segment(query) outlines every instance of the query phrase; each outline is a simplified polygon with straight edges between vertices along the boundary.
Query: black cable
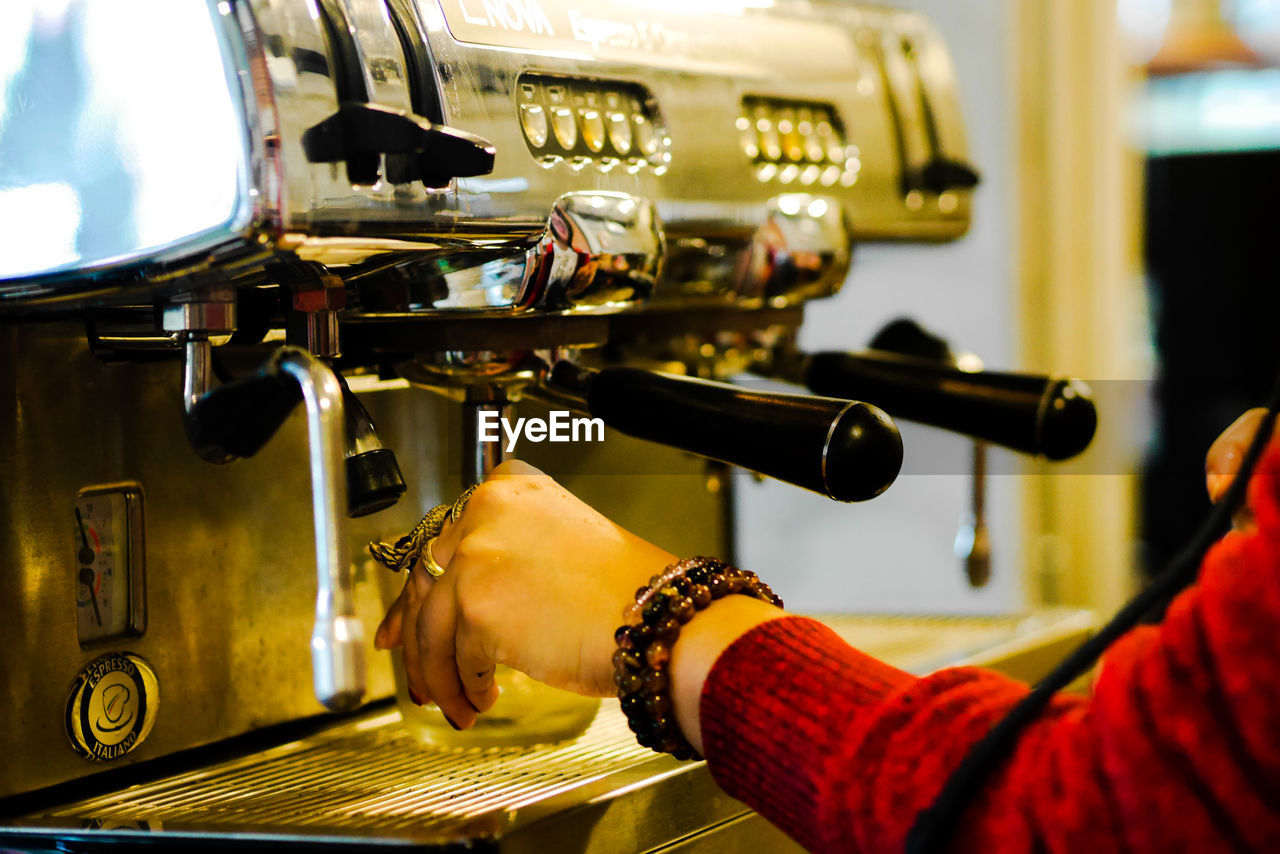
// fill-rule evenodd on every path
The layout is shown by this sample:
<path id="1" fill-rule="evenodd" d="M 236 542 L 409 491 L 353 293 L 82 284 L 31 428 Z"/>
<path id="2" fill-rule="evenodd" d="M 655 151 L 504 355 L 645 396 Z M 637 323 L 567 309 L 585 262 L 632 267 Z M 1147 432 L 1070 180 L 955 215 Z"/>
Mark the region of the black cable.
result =
<path id="1" fill-rule="evenodd" d="M 987 774 L 1011 752 L 1021 731 L 1043 711 L 1057 693 L 1090 670 L 1106 649 L 1138 623 L 1150 611 L 1196 579 L 1202 557 L 1243 502 L 1254 469 L 1273 432 L 1280 406 L 1280 377 L 1278 373 L 1266 405 L 1267 411 L 1227 493 L 1210 513 L 1191 541 L 1146 588 L 1133 597 L 1100 631 L 1078 647 L 1000 720 L 969 752 L 948 779 L 931 806 L 919 813 L 906 839 L 906 854 L 928 854 L 942 850 Z"/>

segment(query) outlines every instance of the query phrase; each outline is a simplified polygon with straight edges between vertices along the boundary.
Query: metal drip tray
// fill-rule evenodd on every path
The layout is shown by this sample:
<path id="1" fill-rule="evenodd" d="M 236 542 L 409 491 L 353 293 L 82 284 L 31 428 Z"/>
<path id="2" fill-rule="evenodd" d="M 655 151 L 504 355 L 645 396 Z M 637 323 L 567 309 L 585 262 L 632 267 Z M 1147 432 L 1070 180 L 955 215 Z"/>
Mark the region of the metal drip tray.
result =
<path id="1" fill-rule="evenodd" d="M 756 842 L 780 841 L 740 804 L 721 793 L 703 763 L 681 763 L 636 745 L 615 702 L 607 701 L 585 735 L 568 742 L 530 747 L 439 749 L 424 746 L 400 726 L 397 711 L 372 713 L 305 738 L 232 760 L 41 811 L 0 830 L 0 846 L 20 840 L 74 844 L 162 842 L 196 845 L 296 844 L 303 840 L 341 846 L 431 846 L 508 851 L 648 851 L 682 840 L 681 848 L 720 828 L 743 834 L 749 816 Z M 1093 620 L 1087 613 L 1060 611 L 1028 617 L 931 617 L 875 616 L 826 618 L 833 627 L 860 648 L 917 673 L 959 662 L 987 664 L 1033 678 L 1092 630 Z"/>
<path id="2" fill-rule="evenodd" d="M 612 775 L 643 765 L 652 774 L 655 764 L 679 767 L 636 744 L 619 710 L 604 707 L 587 732 L 571 742 L 522 748 L 426 748 L 401 726 L 398 711 L 382 713 L 248 757 L 48 811 L 49 819 L 89 819 L 107 826 L 143 823 L 152 830 L 196 828 L 244 833 L 278 828 L 301 834 L 329 836 L 370 835 L 442 840 L 492 835 L 517 824 L 526 808 Z"/>

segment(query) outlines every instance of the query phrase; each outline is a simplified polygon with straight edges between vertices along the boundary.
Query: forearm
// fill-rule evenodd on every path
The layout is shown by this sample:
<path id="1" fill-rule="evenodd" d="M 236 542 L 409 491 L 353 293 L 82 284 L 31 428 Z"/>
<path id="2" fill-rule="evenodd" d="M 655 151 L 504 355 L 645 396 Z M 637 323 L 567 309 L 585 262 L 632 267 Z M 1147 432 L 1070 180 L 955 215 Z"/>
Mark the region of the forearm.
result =
<path id="1" fill-rule="evenodd" d="M 712 668 L 725 650 L 736 640 L 764 622 L 786 616 L 785 611 L 761 600 L 735 594 L 715 601 L 683 627 L 678 643 L 674 645 L 669 671 L 670 689 L 676 721 L 688 741 L 699 753 L 703 752 L 700 703 L 704 685 Z"/>
<path id="2" fill-rule="evenodd" d="M 1092 699 L 1061 697 L 1024 732 L 1011 756 L 986 778 L 956 836 L 954 851 L 1280 850 L 1280 745 L 1273 728 L 1280 706 L 1274 687 L 1280 672 L 1274 628 L 1280 608 L 1280 504 L 1260 501 L 1261 535 L 1231 535 L 1210 554 L 1199 585 L 1175 601 L 1163 626 L 1138 629 L 1112 648 Z M 811 850 L 901 851 L 909 829 L 971 747 L 1026 693 L 1026 687 L 994 673 L 972 668 L 951 669 L 918 680 L 857 652 L 815 621 L 795 618 L 760 623 L 723 649 L 709 672 L 702 671 L 703 693 L 697 724 L 701 750 L 725 791 L 760 811 Z"/>

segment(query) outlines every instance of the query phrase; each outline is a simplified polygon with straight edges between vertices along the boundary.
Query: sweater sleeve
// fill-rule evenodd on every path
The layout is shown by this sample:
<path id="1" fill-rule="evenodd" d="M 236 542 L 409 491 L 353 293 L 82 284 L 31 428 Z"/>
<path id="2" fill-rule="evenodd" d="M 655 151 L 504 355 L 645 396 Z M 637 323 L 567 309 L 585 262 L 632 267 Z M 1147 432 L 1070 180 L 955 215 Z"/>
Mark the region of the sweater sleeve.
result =
<path id="1" fill-rule="evenodd" d="M 1012 756 L 990 775 L 962 820 L 952 851 L 1051 852 L 1280 851 L 1280 619 L 1280 448 L 1272 447 L 1250 487 L 1258 528 L 1225 536 L 1206 556 L 1198 583 L 1174 600 L 1162 625 L 1136 628 L 1109 650 L 1090 698 L 1059 697 L 1022 736 Z M 952 668 L 918 679 L 861 654 L 815 620 L 787 617 L 765 623 L 735 641 L 718 659 L 703 688 L 700 710 L 705 753 L 715 778 L 727 792 L 749 804 L 811 851 L 901 852 L 910 827 L 966 753 L 1027 691 L 1027 686 L 978 668 Z"/>

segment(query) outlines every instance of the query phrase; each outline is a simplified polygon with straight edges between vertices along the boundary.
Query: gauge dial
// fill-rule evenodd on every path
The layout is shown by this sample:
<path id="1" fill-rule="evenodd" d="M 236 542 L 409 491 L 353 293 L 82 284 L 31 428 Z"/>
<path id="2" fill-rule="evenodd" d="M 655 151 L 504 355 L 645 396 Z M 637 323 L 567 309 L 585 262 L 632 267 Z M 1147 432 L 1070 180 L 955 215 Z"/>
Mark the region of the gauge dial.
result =
<path id="1" fill-rule="evenodd" d="M 75 502 L 72 522 L 78 637 L 83 645 L 142 632 L 141 583 L 141 492 L 134 487 L 116 487 L 81 491 Z"/>

